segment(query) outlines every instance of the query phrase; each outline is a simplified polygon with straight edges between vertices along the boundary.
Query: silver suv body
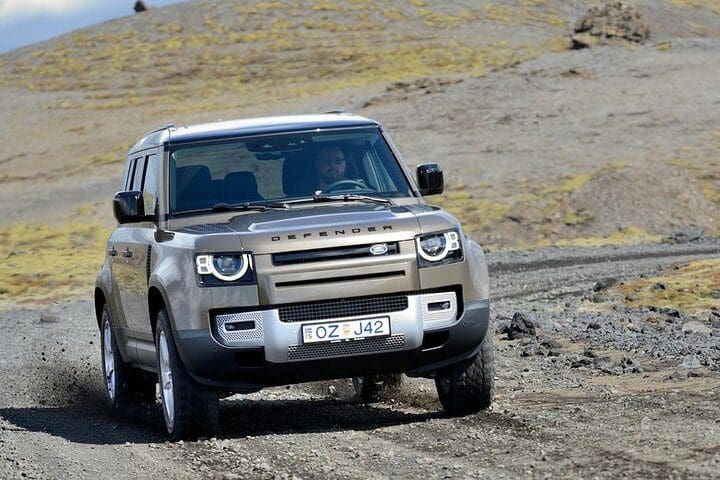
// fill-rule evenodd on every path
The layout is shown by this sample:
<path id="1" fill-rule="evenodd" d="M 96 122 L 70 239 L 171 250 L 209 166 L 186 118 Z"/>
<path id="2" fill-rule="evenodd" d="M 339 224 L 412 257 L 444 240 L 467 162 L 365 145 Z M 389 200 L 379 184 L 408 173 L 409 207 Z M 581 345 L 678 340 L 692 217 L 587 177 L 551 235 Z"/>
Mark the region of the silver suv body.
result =
<path id="1" fill-rule="evenodd" d="M 103 339 L 103 365 L 109 404 L 116 408 L 138 396 L 153 400 L 157 382 L 169 434 L 179 438 L 211 432 L 217 427 L 217 397 L 224 394 L 253 392 L 267 386 L 318 380 L 354 377 L 359 394 L 368 396 L 396 382 L 399 374 L 435 377 L 441 401 L 448 411 L 462 413 L 489 406 L 492 390 L 492 352 L 489 340 L 489 291 L 486 261 L 482 248 L 465 236 L 458 221 L 444 210 L 424 203 L 423 196 L 443 192 L 442 172 L 436 164 L 420 165 L 414 179 L 396 147 L 378 122 L 348 113 L 240 120 L 179 128 L 168 126 L 146 135 L 129 151 L 121 191 L 115 195 L 114 206 L 119 225 L 107 241 L 107 256 L 95 286 L 96 315 Z"/>

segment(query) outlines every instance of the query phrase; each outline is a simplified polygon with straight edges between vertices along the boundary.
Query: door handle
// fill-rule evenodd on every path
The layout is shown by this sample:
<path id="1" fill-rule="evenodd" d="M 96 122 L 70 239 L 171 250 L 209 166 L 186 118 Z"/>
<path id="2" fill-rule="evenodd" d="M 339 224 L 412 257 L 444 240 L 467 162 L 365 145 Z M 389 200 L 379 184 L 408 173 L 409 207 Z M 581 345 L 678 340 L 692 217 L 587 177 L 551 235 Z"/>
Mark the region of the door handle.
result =
<path id="1" fill-rule="evenodd" d="M 122 252 L 122 256 L 127 258 L 132 257 L 132 251 L 129 250 L 129 248 Z"/>
<path id="2" fill-rule="evenodd" d="M 119 253 L 118 252 L 114 247 L 115 246 L 111 246 L 111 247 L 107 252 L 108 255 L 111 256 L 115 256 Z"/>

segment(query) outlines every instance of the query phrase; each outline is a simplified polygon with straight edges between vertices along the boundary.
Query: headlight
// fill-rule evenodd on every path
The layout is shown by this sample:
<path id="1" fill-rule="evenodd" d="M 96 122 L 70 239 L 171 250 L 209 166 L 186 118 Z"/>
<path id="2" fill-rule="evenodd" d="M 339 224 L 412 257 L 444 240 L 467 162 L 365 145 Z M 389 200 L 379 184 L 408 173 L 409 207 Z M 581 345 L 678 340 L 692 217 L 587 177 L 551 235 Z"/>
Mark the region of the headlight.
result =
<path id="1" fill-rule="evenodd" d="M 430 266 L 434 265 L 461 261 L 463 257 L 459 231 L 452 230 L 450 231 L 420 236 L 416 238 L 417 247 L 420 267 Z"/>
<path id="2" fill-rule="evenodd" d="M 197 273 L 199 277 L 199 283 L 202 285 L 220 285 L 231 282 L 240 283 L 252 283 L 254 279 L 252 264 L 252 255 L 248 253 L 225 253 L 221 254 L 209 254 L 197 255 L 195 260 Z"/>

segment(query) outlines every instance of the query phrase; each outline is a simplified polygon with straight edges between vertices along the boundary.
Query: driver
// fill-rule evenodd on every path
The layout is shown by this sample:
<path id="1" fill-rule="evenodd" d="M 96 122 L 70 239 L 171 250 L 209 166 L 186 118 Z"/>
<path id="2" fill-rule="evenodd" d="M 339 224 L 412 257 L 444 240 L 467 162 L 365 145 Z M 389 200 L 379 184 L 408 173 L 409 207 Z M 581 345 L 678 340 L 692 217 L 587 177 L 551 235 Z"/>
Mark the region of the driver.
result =
<path id="1" fill-rule="evenodd" d="M 325 146 L 321 148 L 318 156 L 315 161 L 315 166 L 317 174 L 318 180 L 317 190 L 325 191 L 326 187 L 345 178 L 346 162 L 345 156 L 343 150 L 337 146 Z"/>

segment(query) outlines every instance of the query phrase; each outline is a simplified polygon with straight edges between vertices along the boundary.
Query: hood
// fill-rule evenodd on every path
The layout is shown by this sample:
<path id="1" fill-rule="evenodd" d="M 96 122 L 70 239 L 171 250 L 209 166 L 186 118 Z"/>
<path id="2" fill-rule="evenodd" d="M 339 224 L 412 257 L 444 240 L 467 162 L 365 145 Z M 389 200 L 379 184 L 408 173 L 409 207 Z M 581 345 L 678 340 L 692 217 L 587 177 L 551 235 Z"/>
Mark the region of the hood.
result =
<path id="1" fill-rule="evenodd" d="M 440 209 L 424 205 L 400 206 L 389 206 L 373 204 L 333 204 L 319 206 L 297 207 L 287 210 L 274 210 L 237 214 L 218 222 L 201 223 L 181 228 L 178 232 L 203 236 L 196 243 L 205 243 L 205 237 L 217 249 L 219 237 L 231 237 L 234 245 L 239 240 L 243 248 L 258 254 L 295 251 L 350 245 L 358 245 L 410 240 L 420 233 L 451 228 L 458 224 L 455 219 Z"/>

